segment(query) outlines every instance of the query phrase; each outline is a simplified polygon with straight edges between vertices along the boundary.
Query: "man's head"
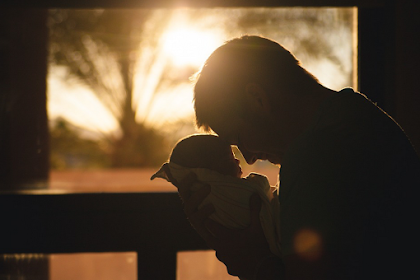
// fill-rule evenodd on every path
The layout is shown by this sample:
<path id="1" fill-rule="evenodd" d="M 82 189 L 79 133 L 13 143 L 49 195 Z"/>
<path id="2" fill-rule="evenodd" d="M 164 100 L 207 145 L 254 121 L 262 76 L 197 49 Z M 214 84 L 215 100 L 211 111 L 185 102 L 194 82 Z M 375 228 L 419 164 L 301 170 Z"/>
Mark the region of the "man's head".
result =
<path id="1" fill-rule="evenodd" d="M 274 154 L 278 152 L 269 138 L 272 128 L 279 125 L 278 118 L 274 121 L 273 112 L 278 112 L 284 102 L 283 97 L 290 94 L 299 95 L 305 95 L 315 86 L 319 86 L 318 80 L 300 66 L 299 61 L 287 50 L 277 43 L 268 39 L 256 36 L 244 36 L 229 41 L 215 50 L 207 60 L 201 70 L 197 75 L 194 91 L 194 105 L 196 116 L 196 125 L 206 131 L 214 130 L 220 137 L 227 139 L 230 144 L 237 145 L 249 163 L 253 163 L 257 159 L 268 159 L 272 162 L 279 163 Z M 242 139 L 232 139 L 238 137 L 239 131 L 231 132 L 236 129 L 249 131 L 247 135 L 243 135 Z"/>
<path id="2" fill-rule="evenodd" d="M 217 171 L 222 174 L 241 178 L 242 172 L 238 159 L 236 159 L 229 144 L 221 139 L 217 136 L 208 134 L 195 134 L 182 139 L 175 145 L 170 157 L 170 162 L 172 162 L 185 167 L 194 168 L 205 168 Z"/>
<path id="3" fill-rule="evenodd" d="M 247 84 L 259 84 L 268 94 L 270 101 L 274 101 L 280 90 L 300 92 L 304 89 L 319 82 L 311 74 L 301 67 L 299 61 L 286 49 L 274 41 L 258 36 L 243 36 L 228 41 L 214 51 L 206 61 L 200 72 L 198 73 L 194 89 L 194 102 L 197 126 L 207 131 L 211 129 L 211 121 L 215 114 L 220 112 L 214 109 L 222 110 L 222 112 L 246 115 L 241 106 Z"/>

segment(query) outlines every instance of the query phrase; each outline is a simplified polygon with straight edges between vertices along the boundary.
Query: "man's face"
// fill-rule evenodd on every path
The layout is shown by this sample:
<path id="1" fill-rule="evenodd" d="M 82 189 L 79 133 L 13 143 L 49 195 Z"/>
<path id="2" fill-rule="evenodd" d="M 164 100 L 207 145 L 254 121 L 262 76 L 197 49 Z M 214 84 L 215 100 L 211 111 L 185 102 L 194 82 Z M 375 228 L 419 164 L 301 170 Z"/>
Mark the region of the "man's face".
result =
<path id="1" fill-rule="evenodd" d="M 259 160 L 267 160 L 274 164 L 280 164 L 282 155 L 274 145 L 276 143 L 270 128 L 270 124 L 269 120 L 259 119 L 261 120 L 251 120 L 251 118 L 241 118 L 239 117 L 234 119 L 230 118 L 226 118 L 224 121 L 213 125 L 212 128 L 219 136 L 231 145 L 234 145 L 238 147 L 248 164 L 252 164 Z"/>
<path id="2" fill-rule="evenodd" d="M 208 122 L 212 130 L 216 132 L 219 136 L 231 145 L 236 145 L 239 149 L 248 163 L 253 165 L 258 159 L 267 160 L 274 164 L 281 164 L 282 159 L 285 152 L 291 141 L 293 135 L 290 122 L 294 119 L 293 106 L 296 102 L 295 98 L 291 102 L 284 96 L 289 96 L 285 91 L 280 94 L 275 93 L 276 99 L 274 103 L 270 97 L 274 92 L 269 95 L 269 91 L 263 85 L 256 83 L 249 83 L 240 91 L 232 93 L 234 101 L 226 102 L 221 106 L 217 108 L 217 111 Z"/>

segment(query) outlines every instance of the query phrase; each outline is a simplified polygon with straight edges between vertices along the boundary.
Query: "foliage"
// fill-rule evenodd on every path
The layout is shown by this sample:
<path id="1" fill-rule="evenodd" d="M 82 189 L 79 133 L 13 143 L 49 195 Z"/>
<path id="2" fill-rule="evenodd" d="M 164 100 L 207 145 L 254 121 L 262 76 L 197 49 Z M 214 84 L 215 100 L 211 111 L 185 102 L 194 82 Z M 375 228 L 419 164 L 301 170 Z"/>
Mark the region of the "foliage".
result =
<path id="1" fill-rule="evenodd" d="M 347 51 L 352 48 L 351 42 L 352 38 L 352 19 L 354 11 L 350 8 L 311 8 L 297 7 L 292 9 L 288 8 L 272 9 L 261 8 L 244 10 L 240 17 L 234 21 L 236 25 L 234 28 L 247 30 L 261 34 L 271 34 L 270 38 L 274 39 L 289 49 L 301 60 L 308 59 L 318 63 L 322 60 L 326 60 L 335 65 L 339 71 L 348 76 L 348 86 L 351 81 L 352 51 Z"/>
<path id="2" fill-rule="evenodd" d="M 52 169 L 58 169 L 91 168 L 105 168 L 110 166 L 109 150 L 107 144 L 102 140 L 95 140 L 83 138 L 81 135 L 81 130 L 62 119 L 56 119 L 50 128 L 50 165 Z"/>
<path id="3" fill-rule="evenodd" d="M 88 86 L 117 121 L 119 126 L 118 133 L 106 135 L 102 141 L 108 144 L 109 166 L 116 167 L 157 165 L 165 159 L 170 150 L 168 137 L 146 125 L 145 121 L 151 109 L 150 105 L 162 89 L 169 89 L 185 81 L 196 69 L 177 69 L 162 57 L 162 34 L 173 16 L 171 9 L 141 10 L 60 10 L 50 10 L 49 22 L 50 34 L 50 64 L 60 66 L 65 66 L 67 70 L 66 79 L 68 83 L 78 82 Z M 304 67 L 308 68 L 319 65 L 320 61 L 327 62 L 327 66 L 336 71 L 333 80 L 330 74 L 327 80 L 335 86 L 350 85 L 352 80 L 351 24 L 352 9 L 318 9 L 314 8 L 274 9 L 261 8 L 253 9 L 242 8 L 225 10 L 227 9 L 199 9 L 187 14 L 179 14 L 176 19 L 189 18 L 190 24 L 197 21 L 197 26 L 201 26 L 201 22 L 207 22 L 203 25 L 210 29 L 221 29 L 226 39 L 244 34 L 260 34 L 271 38 L 281 43 L 305 63 Z M 178 136 L 182 129 L 176 131 L 177 123 L 161 129 L 167 132 L 171 127 L 173 136 Z M 144 117 L 143 122 L 139 116 Z"/>
<path id="4" fill-rule="evenodd" d="M 116 167 L 122 166 L 127 167 L 141 167 L 150 166 L 157 167 L 167 160 L 169 152 L 169 146 L 168 141 L 164 141 L 166 137 L 158 132 L 157 130 L 147 127 L 140 123 L 137 123 L 135 129 L 133 129 L 133 135 L 117 139 L 113 144 L 114 148 L 120 152 L 112 154 L 112 163 L 118 163 L 118 166 L 113 166 Z"/>
<path id="5" fill-rule="evenodd" d="M 144 32 L 157 35 L 164 24 L 165 19 L 162 14 L 161 25 L 153 26 L 145 24 L 151 15 L 147 10 L 51 10 L 49 19 L 50 37 L 50 64 L 65 66 L 67 70 L 67 81 L 82 83 L 89 87 L 102 103 L 115 118 L 119 125 L 119 136 L 107 135 L 106 138 L 110 145 L 109 151 L 112 167 L 140 166 L 151 166 L 157 159 L 161 160 L 163 156 L 158 156 L 162 150 L 169 151 L 164 136 L 136 120 L 137 106 L 133 89 L 133 81 L 134 71 L 139 63 L 144 63 L 144 68 L 149 69 L 159 58 L 156 53 L 149 53 L 146 57 L 139 52 Z M 152 90 L 152 94 L 156 93 L 156 89 L 165 77 L 159 77 Z M 149 36 L 148 41 L 156 44 L 156 39 Z M 150 87 L 147 83 L 144 87 Z"/>

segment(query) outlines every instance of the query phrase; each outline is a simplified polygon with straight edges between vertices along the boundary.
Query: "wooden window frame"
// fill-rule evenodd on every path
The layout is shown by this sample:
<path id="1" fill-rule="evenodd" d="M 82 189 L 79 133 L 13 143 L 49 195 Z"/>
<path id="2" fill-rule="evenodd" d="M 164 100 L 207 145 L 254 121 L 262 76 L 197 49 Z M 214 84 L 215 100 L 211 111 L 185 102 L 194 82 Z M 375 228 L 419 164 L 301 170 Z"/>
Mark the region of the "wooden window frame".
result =
<path id="1" fill-rule="evenodd" d="M 186 250 L 199 250 L 208 248 L 190 226 L 183 213 L 181 201 L 176 193 L 100 193 L 78 194 L 53 194 L 41 191 L 14 191 L 3 184 L 2 189 L 7 191 L 0 192 L 0 219 L 2 227 L 0 235 L 0 254 L 25 253 L 125 252 L 134 250 L 138 255 L 138 279 L 176 279 L 176 252 Z M 325 7 L 358 7 L 359 79 L 360 91 L 370 93 L 372 98 L 390 112 L 395 111 L 394 95 L 395 79 L 390 79 L 395 73 L 394 66 L 395 36 L 385 32 L 395 25 L 393 13 L 394 1 L 382 0 L 249 0 L 183 0 L 181 5 L 195 7 L 292 7 L 296 6 Z M 77 0 L 43 1 L 16 0 L 3 3 L 0 7 L 12 10 L 16 8 L 137 8 L 176 7 L 180 1 L 170 0 L 129 0 L 121 1 Z M 39 115 L 39 109 L 45 113 L 45 93 L 37 99 L 39 101 L 31 114 Z M 3 160 L 3 173 L 11 169 L 10 162 Z M 38 175 L 42 178 L 46 177 L 45 172 Z M 377 29 L 378 23 L 385 28 Z M 13 150 L 9 156 L 15 155 Z M 30 164 L 36 164 L 36 159 Z M 15 151 L 20 151 L 18 146 Z"/>

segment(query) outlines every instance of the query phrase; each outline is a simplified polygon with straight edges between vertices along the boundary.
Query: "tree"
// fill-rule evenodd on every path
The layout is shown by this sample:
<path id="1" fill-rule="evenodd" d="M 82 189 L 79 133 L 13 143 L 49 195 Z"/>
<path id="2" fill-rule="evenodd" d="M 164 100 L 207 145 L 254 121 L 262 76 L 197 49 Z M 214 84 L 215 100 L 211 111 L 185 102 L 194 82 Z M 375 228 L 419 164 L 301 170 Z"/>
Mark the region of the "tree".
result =
<path id="1" fill-rule="evenodd" d="M 159 86 L 165 79 L 165 63 L 159 62 L 160 58 L 157 51 L 159 40 L 157 35 L 161 33 L 169 17 L 164 12 L 151 14 L 148 10 L 51 10 L 49 19 L 50 37 L 50 64 L 65 66 L 67 70 L 67 81 L 72 82 L 81 82 L 89 87 L 92 91 L 115 118 L 119 125 L 119 136 L 108 135 L 109 140 L 112 144 L 112 167 L 156 165 L 166 158 L 169 149 L 164 137 L 155 130 L 136 120 L 138 96 L 134 91 L 133 77 L 136 69 L 146 69 L 155 75 L 154 79 L 143 79 L 143 85 L 138 85 L 139 89 L 150 96 L 149 101 L 157 91 Z M 158 17 L 159 26 L 147 24 L 151 17 Z M 147 36 L 147 42 L 143 39 Z"/>
<path id="2" fill-rule="evenodd" d="M 58 119 L 53 121 L 50 130 L 50 167 L 53 169 L 63 169 L 86 168 L 104 168 L 109 167 L 111 163 L 108 154 L 109 152 L 107 143 L 102 139 L 95 140 L 82 137 L 82 129 L 72 125 L 64 119 Z"/>
<path id="3" fill-rule="evenodd" d="M 293 52 L 299 60 L 307 62 L 303 66 L 312 72 L 311 68 L 318 67 L 322 62 L 328 64 L 333 67 L 327 77 L 328 86 L 336 89 L 340 89 L 344 86 L 352 85 L 354 80 L 353 63 L 353 44 L 352 38 L 354 30 L 353 19 L 354 10 L 351 8 L 305 8 L 285 8 L 269 9 L 265 8 L 251 9 L 243 9 L 237 18 L 232 19 L 232 29 L 245 30 L 249 33 L 254 34 L 263 34 L 280 43 Z"/>
<path id="4" fill-rule="evenodd" d="M 162 55 L 164 47 L 162 35 L 168 26 L 176 25 L 179 20 L 202 31 L 215 31 L 226 39 L 244 34 L 260 34 L 276 40 L 291 50 L 300 59 L 305 62 L 304 67 L 313 72 L 322 63 L 336 75 L 316 76 L 329 87 L 336 89 L 350 85 L 352 81 L 352 50 L 351 9 L 307 9 L 303 8 L 285 9 L 268 9 L 264 8 L 252 9 L 241 8 L 239 9 L 185 9 L 175 10 L 167 9 L 145 10 L 51 10 L 49 24 L 51 32 L 50 55 L 51 64 L 65 66 L 68 71 L 68 82 L 79 81 L 90 87 L 93 92 L 118 121 L 120 134 L 110 140 L 112 147 L 113 166 L 143 166 L 151 163 L 151 157 L 160 162 L 165 159 L 169 149 L 159 149 L 159 147 L 167 147 L 162 136 L 154 129 L 147 126 L 144 120 L 138 116 L 148 116 L 150 105 L 162 89 L 171 89 L 188 80 L 189 76 L 199 69 L 176 68 Z M 186 38 L 176 38 L 181 41 Z"/>

